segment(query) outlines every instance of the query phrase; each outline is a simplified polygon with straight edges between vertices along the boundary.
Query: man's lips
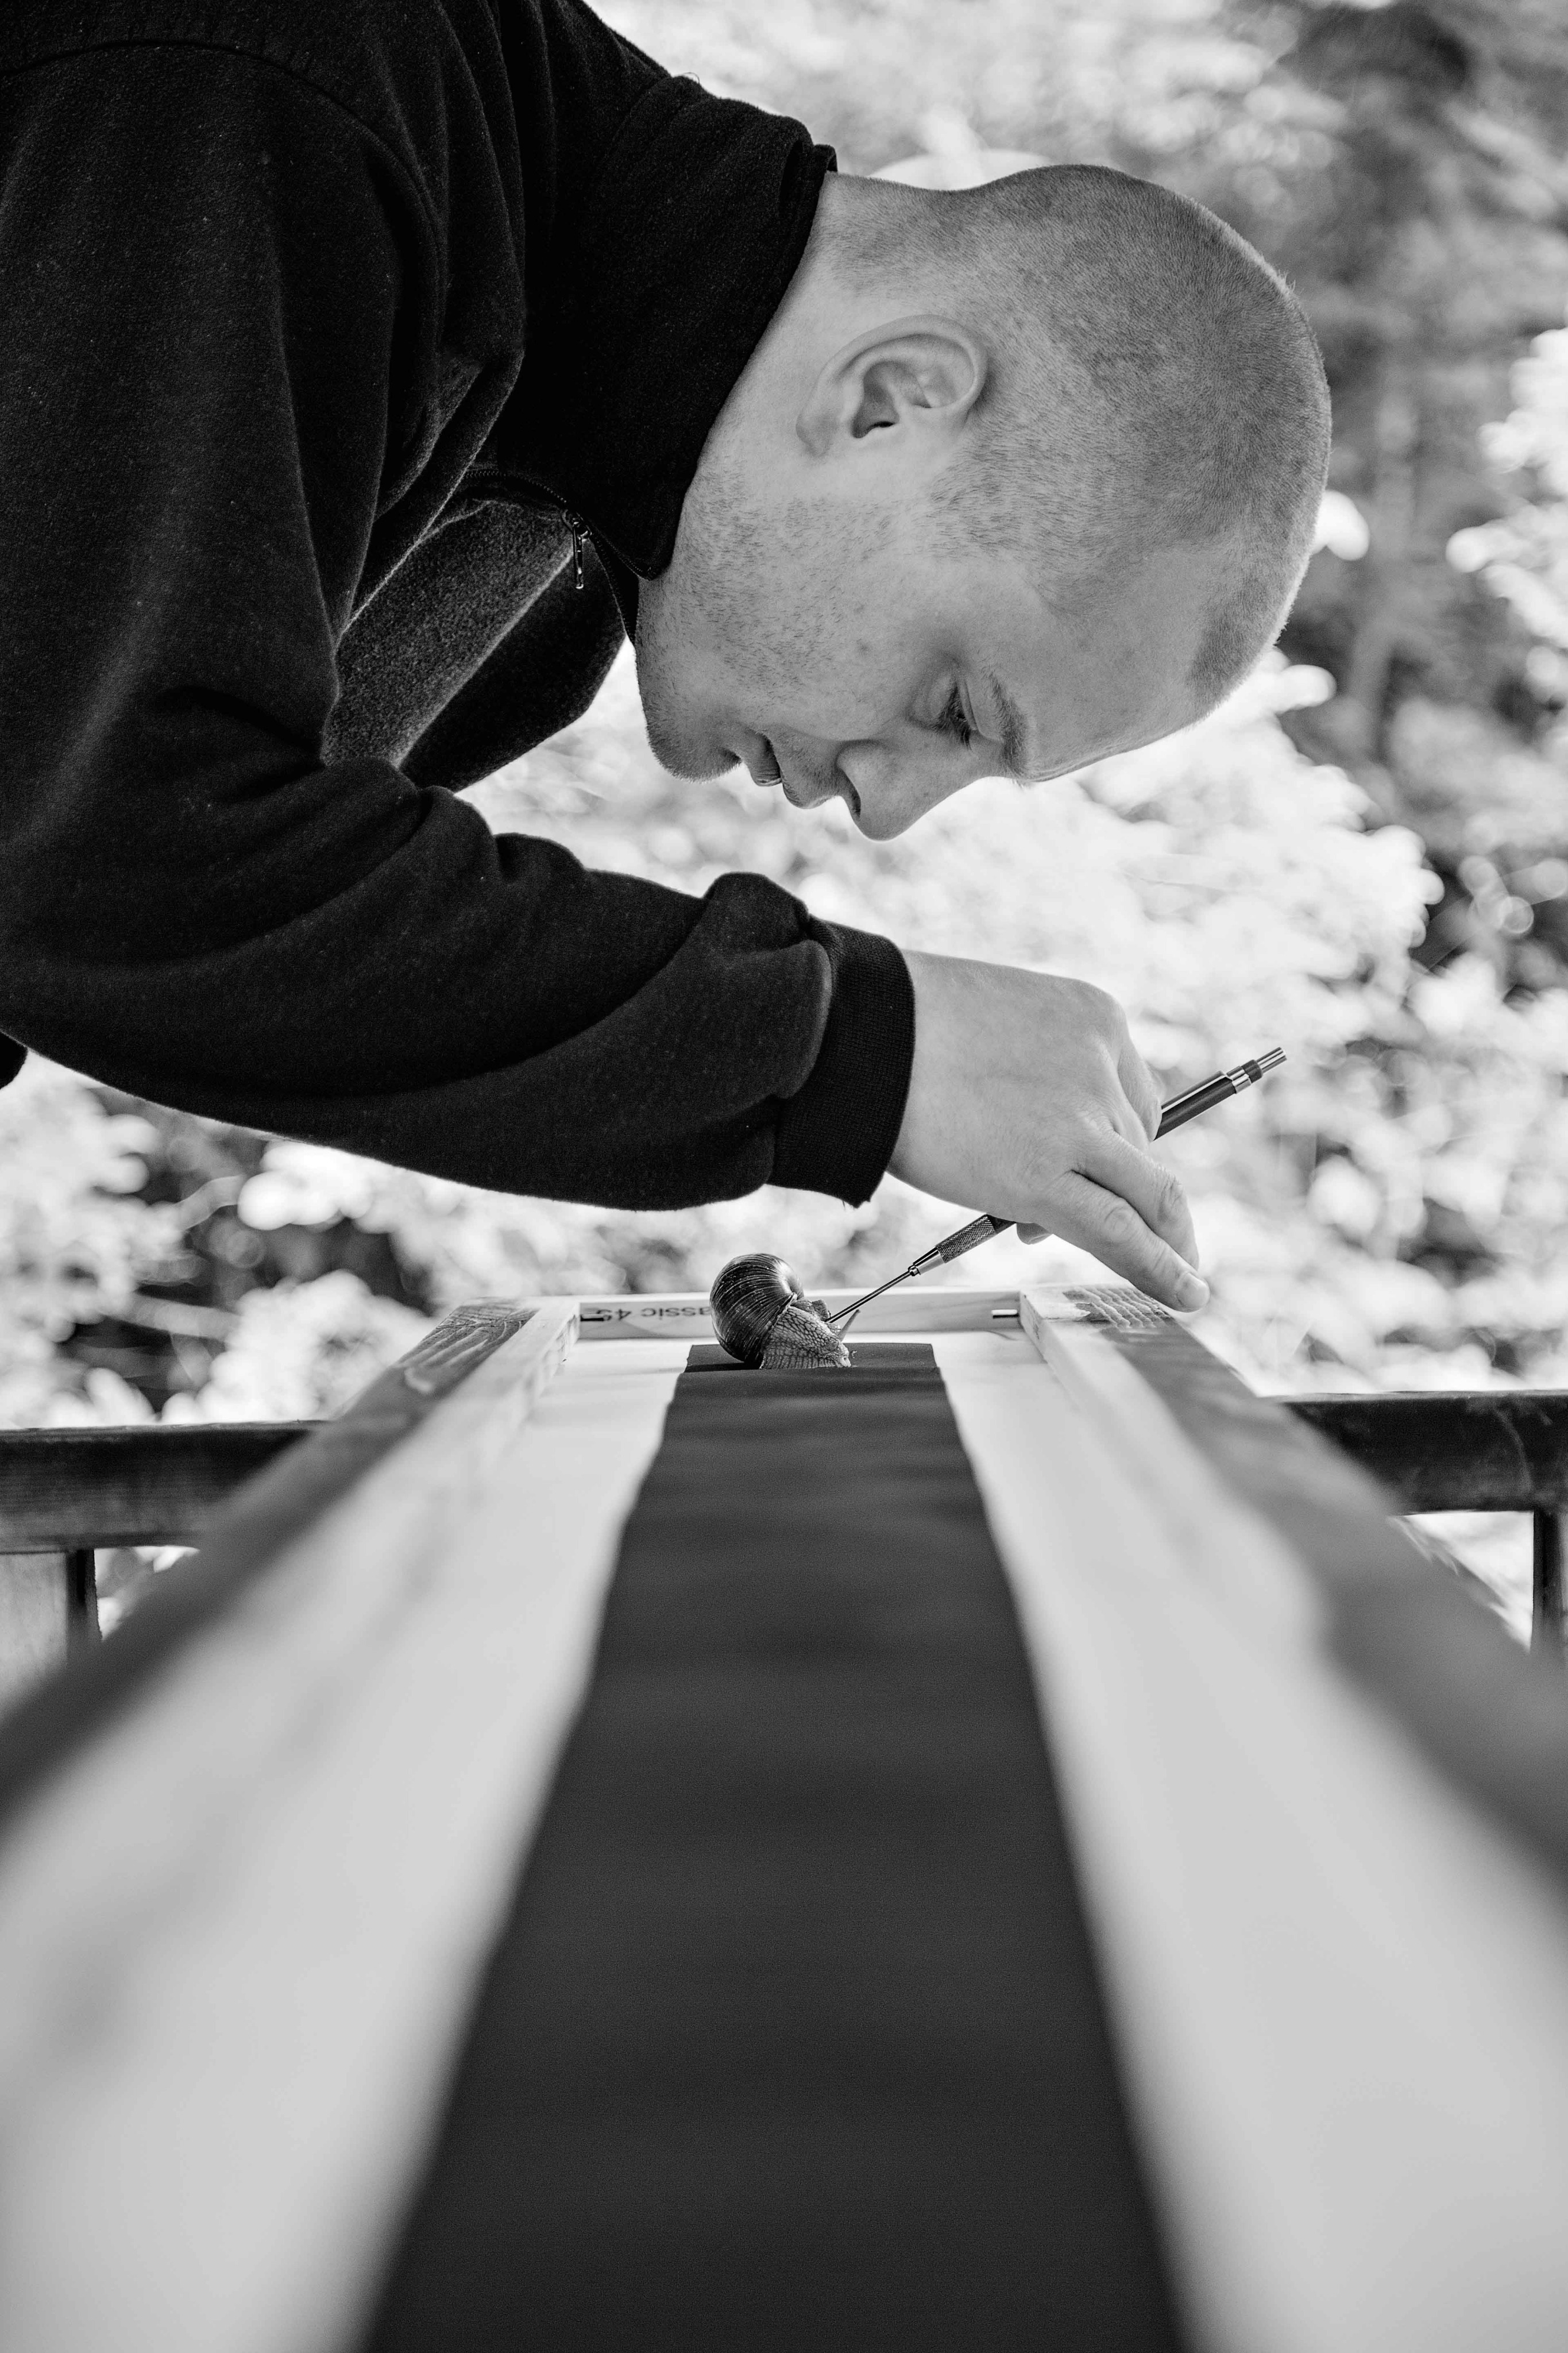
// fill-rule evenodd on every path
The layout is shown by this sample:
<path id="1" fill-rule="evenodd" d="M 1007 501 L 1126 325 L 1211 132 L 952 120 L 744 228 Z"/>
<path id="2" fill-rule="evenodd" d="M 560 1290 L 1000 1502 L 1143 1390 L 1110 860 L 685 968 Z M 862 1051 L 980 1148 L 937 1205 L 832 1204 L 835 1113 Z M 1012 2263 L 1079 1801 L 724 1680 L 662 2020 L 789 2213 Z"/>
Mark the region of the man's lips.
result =
<path id="1" fill-rule="evenodd" d="M 836 774 L 835 779 L 826 789 L 807 794 L 786 778 L 770 740 L 759 736 L 760 752 L 754 761 L 745 763 L 759 787 L 779 786 L 793 807 L 805 811 L 822 806 L 834 797 L 844 799 L 857 823 L 860 814 L 859 794 L 840 771 Z"/>

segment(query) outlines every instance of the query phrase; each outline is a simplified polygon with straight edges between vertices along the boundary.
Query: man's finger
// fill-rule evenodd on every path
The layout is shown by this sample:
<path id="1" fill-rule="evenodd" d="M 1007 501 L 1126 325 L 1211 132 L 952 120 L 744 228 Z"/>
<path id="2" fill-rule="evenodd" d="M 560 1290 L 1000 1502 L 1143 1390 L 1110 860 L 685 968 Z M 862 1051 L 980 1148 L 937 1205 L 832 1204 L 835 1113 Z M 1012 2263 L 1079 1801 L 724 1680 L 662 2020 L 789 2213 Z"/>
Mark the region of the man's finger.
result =
<path id="1" fill-rule="evenodd" d="M 1192 1312 L 1207 1303 L 1208 1287 L 1165 1240 L 1152 1231 L 1129 1200 L 1080 1175 L 1068 1175 L 1055 1186 L 1051 1230 L 1087 1250 L 1165 1305 L 1182 1312 Z"/>
<path id="2" fill-rule="evenodd" d="M 1159 1125 L 1161 1099 L 1155 1081 L 1136 1048 L 1128 1039 L 1121 1047 L 1118 1062 L 1118 1074 L 1123 1092 L 1144 1131 L 1144 1141 L 1152 1141 Z"/>
<path id="3" fill-rule="evenodd" d="M 1110 1116 L 1110 1132 L 1123 1139 L 1130 1146 L 1141 1152 L 1146 1152 L 1152 1141 L 1150 1132 L 1130 1101 L 1124 1098 Z"/>
<path id="4" fill-rule="evenodd" d="M 1199 1261 L 1196 1238 L 1184 1187 L 1173 1170 L 1113 1134 L 1104 1133 L 1091 1139 L 1079 1161 L 1079 1173 L 1127 1201 L 1145 1222 L 1194 1268 Z"/>

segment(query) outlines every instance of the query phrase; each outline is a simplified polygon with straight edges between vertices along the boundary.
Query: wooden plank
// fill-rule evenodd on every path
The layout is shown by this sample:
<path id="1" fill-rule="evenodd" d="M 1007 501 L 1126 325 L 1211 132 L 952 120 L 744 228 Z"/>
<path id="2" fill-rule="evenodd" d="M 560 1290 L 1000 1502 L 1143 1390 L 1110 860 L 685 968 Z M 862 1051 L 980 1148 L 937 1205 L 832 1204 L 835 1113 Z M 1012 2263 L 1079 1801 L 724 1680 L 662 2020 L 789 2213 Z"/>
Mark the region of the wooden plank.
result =
<path id="1" fill-rule="evenodd" d="M 1297 1419 L 1323 1435 L 1390 1490 L 1404 1512 L 1558 1510 L 1568 1508 L 1568 1390 L 1541 1391 L 1428 1392 L 1281 1398 Z"/>
<path id="2" fill-rule="evenodd" d="M 169 1568 L 113 1641 L 90 1652 L 58 1689 L 37 1692 L 18 1706 L 0 1731 L 0 1814 L 23 1803 L 40 1780 L 167 1666 L 185 1643 L 223 1615 L 235 1592 L 315 1523 L 504 1345 L 533 1327 L 524 1358 L 539 1364 L 537 1385 L 546 1383 L 576 1333 L 575 1303 L 550 1301 L 532 1307 L 487 1302 L 456 1308 L 403 1359 L 370 1385 L 340 1419 L 326 1423 L 240 1488 L 208 1524 L 195 1527 L 201 1556 Z M 447 1493 L 444 1472 L 431 1482 L 432 1509 Z M 517 1393 L 523 1413 L 533 1391 L 524 1380 Z M 458 1446 L 450 1456 L 456 1476 L 467 1459 Z"/>
<path id="3" fill-rule="evenodd" d="M 1089 1411 L 1104 1411 L 1108 1389 L 1129 1429 L 1174 1426 L 1237 1496 L 1273 1526 L 1309 1577 L 1322 1611 L 1321 1639 L 1358 1683 L 1449 1778 L 1531 1845 L 1560 1879 L 1568 1878 L 1568 1679 L 1524 1654 L 1460 1582 L 1427 1561 L 1393 1516 L 1399 1502 L 1279 1403 L 1258 1398 L 1164 1311 L 1128 1290 L 1109 1286 L 1022 1293 L 1022 1326 Z M 1109 1368 L 1116 1363 L 1142 1380 L 1150 1402 L 1134 1416 Z"/>
<path id="4" fill-rule="evenodd" d="M 930 1335 L 940 1331 L 986 1329 L 992 1321 L 1016 1318 L 1019 1295 L 1016 1289 L 978 1289 L 914 1283 L 872 1303 L 855 1319 L 853 1336 Z M 579 1302 L 584 1340 L 640 1338 L 711 1343 L 714 1337 L 706 1293 L 586 1297 Z M 860 1293 L 851 1289 L 830 1289 L 811 1294 L 823 1300 L 830 1312 L 848 1307 Z"/>
<path id="5" fill-rule="evenodd" d="M 117 2353 L 319 2353 L 346 2344 L 443 2097 L 447 2064 L 586 1677 L 622 1524 L 657 1447 L 684 1348 L 574 1351 L 574 1308 L 563 1302 L 536 1316 L 289 1546 L 267 1576 L 179 1656 L 156 1695 L 48 1783 L 0 1846 L 0 2300 L 7 2353 L 110 2344 Z M 82 2207 L 98 2216 L 89 2263 L 79 2255 Z"/>
<path id="6" fill-rule="evenodd" d="M 17 1552 L 193 1542 L 198 1530 L 237 1486 L 322 1425 L 312 1421 L 21 1430 L 0 1432 L 0 1551 Z"/>
<path id="7" fill-rule="evenodd" d="M 1258 1397 L 1167 1311 L 1125 1286 L 1109 1285 L 1026 1290 L 1019 1294 L 1023 1329 L 1069 1385 L 1089 1395 L 1108 1378 L 1098 1352 L 1075 1351 L 1070 1336 L 1075 1329 L 1091 1330 L 1142 1378 L 1205 1460 L 1219 1471 L 1230 1488 L 1276 1525 L 1304 1561 L 1323 1577 L 1363 1581 L 1375 1567 L 1400 1580 L 1419 1573 L 1424 1565 L 1417 1550 L 1392 1521 L 1401 1504 L 1349 1459 L 1278 1402 Z M 1119 1390 L 1114 1412 L 1131 1413 L 1125 1390 Z"/>
<path id="8" fill-rule="evenodd" d="M 1164 2220 L 1189 2293 L 1194 2345 L 1224 2353 L 1558 2353 L 1568 2311 L 1568 2245 L 1561 2228 L 1561 2184 L 1568 2166 L 1568 1914 L 1549 1875 L 1453 1786 L 1342 1669 L 1325 1639 L 1323 1589 L 1267 1516 L 1241 1498 L 1101 1328 L 1053 1321 L 1046 1355 L 1019 1364 L 1005 1342 L 955 1335 L 936 1351 L 1017 1599 L 1075 1831 L 1075 1849 L 1114 2006 L 1131 2099 L 1158 2174 Z"/>

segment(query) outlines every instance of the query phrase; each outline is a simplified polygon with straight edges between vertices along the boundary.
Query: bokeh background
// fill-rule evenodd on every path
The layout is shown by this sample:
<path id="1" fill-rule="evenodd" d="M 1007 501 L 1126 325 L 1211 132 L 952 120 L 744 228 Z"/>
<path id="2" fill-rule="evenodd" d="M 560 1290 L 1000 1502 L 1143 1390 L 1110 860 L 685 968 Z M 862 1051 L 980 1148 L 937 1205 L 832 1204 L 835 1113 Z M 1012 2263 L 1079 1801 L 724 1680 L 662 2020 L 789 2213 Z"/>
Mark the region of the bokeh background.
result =
<path id="1" fill-rule="evenodd" d="M 1268 1043 L 1289 1048 L 1287 1072 L 1169 1145 L 1193 1193 L 1215 1299 L 1201 1333 L 1268 1390 L 1568 1382 L 1568 10 L 1562 0 L 1394 0 L 1384 6 L 1277 0 L 607 0 L 602 13 L 655 56 L 718 90 L 803 117 L 851 169 L 957 185 L 1029 160 L 1114 162 L 1210 204 L 1289 274 L 1316 325 L 1334 394 L 1335 453 L 1320 545 L 1278 653 L 1215 719 L 1183 737 L 1047 786 L 980 786 L 891 846 L 860 841 L 840 808 L 805 818 L 741 783 L 675 784 L 651 761 L 625 659 L 586 720 L 474 795 L 495 825 L 548 833 L 592 861 L 698 891 L 728 868 L 764 871 L 816 907 L 912 944 L 1080 974 L 1115 991 L 1166 1091 Z M 735 1250 L 777 1247 L 812 1283 L 873 1281 L 945 1229 L 954 1212 L 889 1181 L 863 1211 L 784 1191 L 691 1213 L 638 1217 L 479 1193 L 134 1103 L 34 1060 L 0 1099 L 0 1421 L 306 1416 L 332 1410 L 454 1299 L 489 1293 L 700 1287 Z M 1028 1253 L 1009 1239 L 955 1272 L 971 1281 L 1083 1268 L 1058 1244 Z"/>

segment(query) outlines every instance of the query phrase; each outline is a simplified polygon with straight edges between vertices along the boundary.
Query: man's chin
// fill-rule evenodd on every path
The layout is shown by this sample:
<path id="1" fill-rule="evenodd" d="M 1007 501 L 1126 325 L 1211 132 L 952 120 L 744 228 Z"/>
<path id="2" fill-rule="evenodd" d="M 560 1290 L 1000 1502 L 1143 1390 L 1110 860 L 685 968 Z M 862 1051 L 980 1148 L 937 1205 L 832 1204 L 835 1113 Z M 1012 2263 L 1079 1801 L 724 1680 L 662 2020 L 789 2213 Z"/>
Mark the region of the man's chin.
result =
<path id="1" fill-rule="evenodd" d="M 854 822 L 864 838 L 874 842 L 890 841 L 907 832 L 917 820 L 916 817 L 888 813 L 860 805 L 851 811 Z"/>
<path id="2" fill-rule="evenodd" d="M 682 780 L 700 781 L 718 776 L 739 765 L 733 754 L 722 749 L 716 751 L 689 743 L 682 737 L 646 722 L 649 745 L 660 765 L 672 776 Z"/>
<path id="3" fill-rule="evenodd" d="M 679 778 L 696 781 L 718 776 L 737 765 L 735 754 L 717 744 L 698 726 L 682 723 L 669 714 L 645 662 L 640 637 L 637 649 L 637 677 L 646 733 L 653 754 L 665 770 Z"/>
<path id="4" fill-rule="evenodd" d="M 645 695 L 643 702 L 644 724 L 651 750 L 663 769 L 680 779 L 697 781 L 717 776 L 738 765 L 734 753 L 705 737 L 700 730 L 674 723 Z"/>

